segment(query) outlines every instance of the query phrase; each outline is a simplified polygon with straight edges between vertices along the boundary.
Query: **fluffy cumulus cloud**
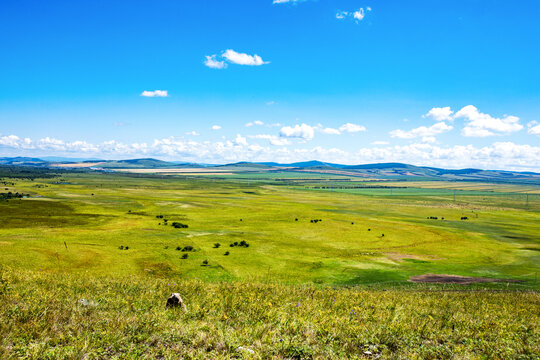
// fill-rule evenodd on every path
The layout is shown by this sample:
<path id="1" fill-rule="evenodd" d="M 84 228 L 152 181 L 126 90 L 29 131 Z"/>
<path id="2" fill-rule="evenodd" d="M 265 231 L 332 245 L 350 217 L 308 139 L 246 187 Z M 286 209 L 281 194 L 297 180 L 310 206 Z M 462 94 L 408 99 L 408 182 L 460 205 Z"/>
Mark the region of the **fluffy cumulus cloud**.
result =
<path id="1" fill-rule="evenodd" d="M 528 133 L 534 135 L 540 136 L 540 125 L 538 122 L 534 121 L 528 123 Z"/>
<path id="2" fill-rule="evenodd" d="M 226 68 L 228 63 L 239 65 L 254 66 L 259 66 L 270 63 L 263 60 L 260 56 L 256 54 L 252 55 L 245 53 L 240 53 L 230 49 L 223 52 L 218 59 L 218 55 L 213 55 L 205 56 L 205 60 L 204 63 L 207 67 L 215 69 L 222 69 Z"/>
<path id="3" fill-rule="evenodd" d="M 219 125 L 214 125 L 210 128 L 213 130 L 220 130 L 222 127 Z"/>
<path id="4" fill-rule="evenodd" d="M 515 116 L 507 115 L 501 118 L 492 117 L 491 115 L 479 112 L 477 108 L 471 104 L 460 109 L 454 116 L 455 119 L 462 118 L 466 121 L 466 125 L 462 131 L 462 135 L 469 137 L 484 137 L 496 135 L 509 134 L 523 129 L 523 126 L 519 122 L 519 118 Z"/>
<path id="5" fill-rule="evenodd" d="M 266 146 L 255 144 L 249 144 L 243 136 L 237 135 L 235 139 L 215 142 L 203 141 L 199 142 L 188 139 L 170 137 L 154 140 L 149 143 L 122 143 L 113 140 L 95 144 L 84 141 L 66 141 L 49 137 L 37 140 L 10 135 L 0 135 L 0 148 L 5 155 L 11 150 L 18 155 L 25 155 L 54 154 L 58 155 L 100 157 L 106 158 L 155 157 L 193 162 L 221 163 L 241 161 L 266 161 L 289 162 L 317 159 L 327 162 L 358 164 L 382 162 L 405 162 L 417 165 L 456 168 L 475 167 L 473 168 L 540 171 L 540 147 L 510 142 L 496 142 L 488 146 L 478 147 L 472 145 L 440 146 L 430 143 L 422 142 L 401 146 L 387 146 L 379 142 L 376 147 L 365 147 L 350 151 L 334 148 L 326 148 L 318 146 L 310 148 L 293 148 L 285 147 L 288 139 L 271 135 L 257 135 L 249 138 L 266 139 L 271 143 Z"/>
<path id="6" fill-rule="evenodd" d="M 280 132 L 280 136 L 290 138 L 299 138 L 305 140 L 313 140 L 315 132 L 315 128 L 309 125 L 302 123 L 301 125 L 289 126 L 282 127 Z"/>
<path id="7" fill-rule="evenodd" d="M 244 53 L 239 53 L 231 49 L 228 49 L 221 55 L 226 59 L 232 63 L 240 65 L 258 66 L 269 63 L 264 61 L 263 61 L 261 57 L 257 55 L 251 55 Z"/>
<path id="8" fill-rule="evenodd" d="M 395 138 L 408 139 L 412 139 L 420 137 L 432 137 L 439 134 L 449 131 L 453 129 L 453 127 L 443 122 L 439 122 L 429 127 L 423 126 L 407 131 L 402 130 L 398 129 L 390 132 L 390 136 Z"/>
<path id="9" fill-rule="evenodd" d="M 453 115 L 452 117 L 453 112 L 450 107 L 437 107 L 433 108 L 426 114 L 422 117 L 429 117 L 437 121 L 452 121 L 454 120 Z"/>
<path id="10" fill-rule="evenodd" d="M 237 135 L 234 142 L 237 145 L 244 146 L 248 146 L 247 139 L 241 135 L 239 134 L 237 134 Z"/>
<path id="11" fill-rule="evenodd" d="M 158 90 L 150 91 L 144 90 L 140 95 L 140 96 L 145 97 L 168 97 L 168 91 L 164 90 Z"/>
<path id="12" fill-rule="evenodd" d="M 348 11 L 339 11 L 337 12 L 335 17 L 339 20 L 343 20 L 348 18 L 352 19 L 358 23 L 365 19 L 366 14 L 372 10 L 369 6 L 365 8 L 360 8 L 356 10 Z"/>
<path id="13" fill-rule="evenodd" d="M 341 126 L 340 126 L 339 130 L 343 132 L 353 133 L 366 131 L 366 129 L 364 126 L 351 123 L 347 123 Z"/>

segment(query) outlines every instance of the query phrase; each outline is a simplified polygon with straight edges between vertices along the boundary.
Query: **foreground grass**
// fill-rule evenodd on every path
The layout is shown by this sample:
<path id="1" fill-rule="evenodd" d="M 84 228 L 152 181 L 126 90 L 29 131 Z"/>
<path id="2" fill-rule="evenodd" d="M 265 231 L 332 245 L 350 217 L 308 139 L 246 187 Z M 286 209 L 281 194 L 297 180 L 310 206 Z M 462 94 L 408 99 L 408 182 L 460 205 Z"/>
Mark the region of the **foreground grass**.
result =
<path id="1" fill-rule="evenodd" d="M 0 288 L 0 358 L 47 359 L 161 358 L 165 359 L 192 358 L 290 358 L 297 359 L 320 358 L 471 359 L 537 359 L 539 352 L 539 319 L 540 297 L 538 293 L 473 291 L 372 290 L 269 284 L 251 284 L 239 282 L 217 284 L 175 278 L 163 279 L 146 276 L 118 278 L 71 274 L 65 275 L 3 270 Z M 166 297 L 173 291 L 181 291 L 189 311 L 165 309 Z"/>

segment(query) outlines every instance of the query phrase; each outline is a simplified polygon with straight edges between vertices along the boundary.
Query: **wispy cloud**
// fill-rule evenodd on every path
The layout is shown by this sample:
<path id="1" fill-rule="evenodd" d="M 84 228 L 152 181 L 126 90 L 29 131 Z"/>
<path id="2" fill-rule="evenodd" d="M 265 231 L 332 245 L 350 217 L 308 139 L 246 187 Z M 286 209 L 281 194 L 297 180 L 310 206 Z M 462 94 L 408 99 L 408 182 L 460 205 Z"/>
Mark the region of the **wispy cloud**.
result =
<path id="1" fill-rule="evenodd" d="M 362 21 L 365 17 L 368 12 L 372 11 L 372 8 L 368 6 L 364 8 L 360 8 L 356 10 L 346 11 L 338 11 L 335 16 L 337 20 L 351 19 L 358 23 Z"/>
<path id="2" fill-rule="evenodd" d="M 195 131 L 191 131 L 189 132 L 184 133 L 187 135 L 194 136 L 198 136 L 201 134 Z"/>
<path id="3" fill-rule="evenodd" d="M 158 90 L 150 91 L 144 90 L 140 95 L 140 96 L 145 97 L 168 97 L 168 91 L 164 90 Z"/>
<path id="4" fill-rule="evenodd" d="M 254 120 L 256 121 L 246 123 L 245 126 L 247 127 L 251 127 L 255 125 L 260 126 L 264 125 L 264 122 L 263 122 L 259 120 Z"/>
<path id="5" fill-rule="evenodd" d="M 206 56 L 206 60 L 204 62 L 205 65 L 210 68 L 217 69 L 222 69 L 227 67 L 227 64 L 223 61 L 218 60 L 216 59 L 217 55 L 213 55 L 209 56 Z"/>
<path id="6" fill-rule="evenodd" d="M 432 137 L 439 134 L 452 130 L 454 127 L 450 126 L 443 122 L 439 122 L 429 127 L 423 126 L 407 131 L 399 129 L 394 130 L 390 132 L 390 136 L 395 138 L 408 139 L 412 139 L 420 137 Z"/>
<path id="7" fill-rule="evenodd" d="M 351 123 L 347 123 L 341 126 L 340 126 L 339 130 L 343 132 L 354 133 L 359 132 L 366 131 L 366 129 L 364 126 Z"/>
<path id="8" fill-rule="evenodd" d="M 214 125 L 210 128 L 213 130 L 220 130 L 222 127 L 219 125 Z"/>
<path id="9" fill-rule="evenodd" d="M 285 138 L 280 137 L 273 135 L 264 134 L 261 134 L 257 135 L 253 135 L 249 136 L 250 138 L 259 139 L 264 139 L 269 141 L 272 145 L 277 146 L 283 146 L 288 145 L 291 143 Z"/>
<path id="10" fill-rule="evenodd" d="M 332 128 L 326 127 L 328 128 L 321 128 L 320 131 L 325 134 L 334 135 L 340 135 L 341 133 L 338 129 Z"/>
<path id="11" fill-rule="evenodd" d="M 273 0 L 272 3 L 274 4 L 278 4 L 293 3 L 297 3 L 307 1 L 305 0 Z"/>

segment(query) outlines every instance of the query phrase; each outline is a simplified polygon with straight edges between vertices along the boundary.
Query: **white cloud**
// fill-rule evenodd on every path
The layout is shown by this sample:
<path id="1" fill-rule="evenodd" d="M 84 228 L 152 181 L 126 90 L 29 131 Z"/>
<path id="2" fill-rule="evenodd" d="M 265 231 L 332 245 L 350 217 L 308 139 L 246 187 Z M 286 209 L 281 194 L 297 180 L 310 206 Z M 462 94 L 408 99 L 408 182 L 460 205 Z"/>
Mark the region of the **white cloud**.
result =
<path id="1" fill-rule="evenodd" d="M 259 120 L 254 120 L 256 121 L 246 123 L 245 126 L 247 127 L 251 127 L 255 125 L 260 126 L 264 125 L 264 122 L 263 122 Z"/>
<path id="2" fill-rule="evenodd" d="M 259 66 L 265 64 L 269 63 L 264 61 L 261 57 L 255 54 L 251 55 L 244 53 L 239 53 L 231 49 L 227 49 L 221 56 L 226 59 L 232 63 L 240 65 Z"/>
<path id="3" fill-rule="evenodd" d="M 277 146 L 281 146 L 288 145 L 291 143 L 285 138 L 280 137 L 273 135 L 262 134 L 260 135 L 255 135 L 249 136 L 250 138 L 259 139 L 264 139 L 269 141 L 272 145 Z"/>
<path id="4" fill-rule="evenodd" d="M 205 66 L 215 69 L 222 69 L 227 67 L 227 64 L 223 61 L 218 60 L 216 59 L 217 55 L 209 55 L 211 56 L 206 56 L 205 55 L 206 59 L 204 62 Z"/>
<path id="5" fill-rule="evenodd" d="M 312 140 L 314 136 L 315 128 L 306 124 L 302 123 L 301 125 L 296 125 L 293 127 L 287 126 L 282 128 L 280 132 L 280 136 L 284 137 L 295 138 L 300 138 L 306 140 Z"/>
<path id="6" fill-rule="evenodd" d="M 201 134 L 195 131 L 191 131 L 189 132 L 184 133 L 187 135 L 195 136 L 199 136 Z"/>
<path id="7" fill-rule="evenodd" d="M 275 104 L 275 101 L 270 101 L 266 102 L 267 107 L 268 106 L 271 106 Z"/>
<path id="8" fill-rule="evenodd" d="M 238 145 L 236 141 L 227 140 L 215 142 L 203 141 L 199 142 L 188 139 L 170 137 L 155 140 L 149 143 L 123 143 L 112 140 L 97 144 L 92 144 L 81 140 L 71 142 L 48 137 L 35 141 L 27 138 L 23 139 L 15 135 L 0 136 L 0 147 L 5 155 L 11 151 L 16 156 L 62 155 L 77 156 L 90 156 L 108 158 L 154 157 L 193 162 L 220 163 L 243 161 L 262 161 L 291 162 L 317 159 L 321 161 L 350 164 L 360 164 L 382 162 L 403 162 L 418 165 L 451 168 L 462 168 L 501 169 L 540 172 L 540 146 L 536 146 L 506 142 L 498 142 L 482 147 L 476 147 L 472 145 L 440 146 L 428 143 L 415 143 L 403 146 L 383 146 L 360 148 L 354 151 L 346 151 L 336 148 L 324 148 L 319 146 L 311 148 L 292 148 L 284 147 L 286 138 L 279 138 L 272 135 L 258 135 L 253 137 L 273 141 L 275 146 L 247 145 Z"/>
<path id="9" fill-rule="evenodd" d="M 218 125 L 214 125 L 210 128 L 213 130 L 220 130 L 222 127 Z"/>
<path id="10" fill-rule="evenodd" d="M 496 135 L 507 134 L 521 130 L 523 127 L 519 122 L 519 118 L 515 116 L 505 116 L 502 118 L 495 118 L 487 114 L 479 112 L 477 108 L 473 105 L 469 105 L 464 107 L 455 114 L 453 118 L 463 118 L 468 122 L 462 131 L 462 135 L 469 137 L 484 137 Z"/>
<path id="11" fill-rule="evenodd" d="M 338 129 L 330 128 L 322 128 L 320 131 L 323 133 L 333 135 L 340 135 L 341 133 Z"/>
<path id="12" fill-rule="evenodd" d="M 291 3 L 295 3 L 304 1 L 306 0 L 273 0 L 273 4 L 278 4 Z"/>
<path id="13" fill-rule="evenodd" d="M 436 138 L 432 136 L 426 136 L 422 137 L 422 142 L 425 143 L 434 143 L 436 142 Z"/>
<path id="14" fill-rule="evenodd" d="M 353 19 L 358 23 L 362 21 L 365 17 L 367 12 L 372 11 L 371 7 L 367 7 L 364 9 L 365 8 L 360 8 L 356 10 L 350 11 L 338 11 L 336 14 L 336 19 L 341 20 L 348 18 L 352 18 Z"/>
<path id="15" fill-rule="evenodd" d="M 168 91 L 164 90 L 160 90 L 148 91 L 144 90 L 140 95 L 140 96 L 145 97 L 168 97 Z"/>
<path id="16" fill-rule="evenodd" d="M 540 136 L 540 125 L 538 122 L 534 121 L 528 123 L 528 133 L 533 135 L 537 135 Z"/>
<path id="17" fill-rule="evenodd" d="M 237 134 L 235 141 L 234 140 L 235 144 L 236 144 L 240 146 L 248 146 L 247 139 L 239 134 Z"/>
<path id="18" fill-rule="evenodd" d="M 339 128 L 340 131 L 344 132 L 353 133 L 365 131 L 367 129 L 363 126 L 359 125 L 350 123 L 346 123 Z"/>
<path id="19" fill-rule="evenodd" d="M 433 107 L 427 114 L 423 115 L 424 119 L 426 117 L 430 117 L 437 121 L 453 121 L 454 119 L 452 116 L 453 112 L 450 107 Z"/>
<path id="20" fill-rule="evenodd" d="M 419 137 L 431 137 L 438 134 L 449 131 L 453 129 L 453 127 L 443 122 L 439 122 L 429 127 L 423 126 L 407 131 L 397 129 L 390 132 L 390 136 L 392 137 L 404 139 L 411 139 Z"/>
<path id="21" fill-rule="evenodd" d="M 360 21 L 364 19 L 365 15 L 364 9 L 362 8 L 361 8 L 358 10 L 353 12 L 353 16 L 356 20 Z"/>
<path id="22" fill-rule="evenodd" d="M 386 141 L 374 141 L 370 144 L 375 145 L 387 145 L 390 143 Z"/>

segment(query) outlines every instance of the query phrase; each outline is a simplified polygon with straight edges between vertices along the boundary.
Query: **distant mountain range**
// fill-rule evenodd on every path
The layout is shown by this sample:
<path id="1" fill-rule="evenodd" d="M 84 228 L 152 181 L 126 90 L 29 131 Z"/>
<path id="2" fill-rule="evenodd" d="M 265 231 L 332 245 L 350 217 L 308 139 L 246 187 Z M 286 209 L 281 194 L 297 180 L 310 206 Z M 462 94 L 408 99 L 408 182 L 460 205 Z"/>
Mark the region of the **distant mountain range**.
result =
<path id="1" fill-rule="evenodd" d="M 0 161 L 0 165 L 21 166 L 30 166 L 68 169 L 72 168 L 96 170 L 145 169 L 164 169 L 201 168 L 221 170 L 229 170 L 233 172 L 269 172 L 290 171 L 311 173 L 316 172 L 328 174 L 386 179 L 409 180 L 457 180 L 523 183 L 540 185 L 540 173 L 493 170 L 467 169 L 452 170 L 432 167 L 425 167 L 399 163 L 381 163 L 357 165 L 347 165 L 314 161 L 299 162 L 286 164 L 271 162 L 241 162 L 223 165 L 198 164 L 177 162 L 171 162 L 150 158 L 121 160 L 79 159 L 50 157 L 44 158 L 18 157 L 2 157 Z"/>

